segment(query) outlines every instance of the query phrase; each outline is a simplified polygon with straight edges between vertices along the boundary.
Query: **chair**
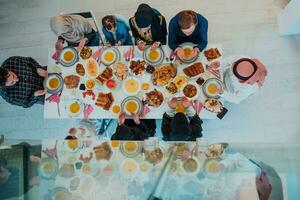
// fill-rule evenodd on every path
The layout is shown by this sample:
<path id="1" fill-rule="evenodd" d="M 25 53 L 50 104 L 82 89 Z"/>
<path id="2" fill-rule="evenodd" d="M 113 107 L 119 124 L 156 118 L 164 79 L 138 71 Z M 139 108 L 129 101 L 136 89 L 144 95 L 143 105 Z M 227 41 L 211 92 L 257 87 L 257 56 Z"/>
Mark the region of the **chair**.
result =
<path id="1" fill-rule="evenodd" d="M 96 32 L 99 36 L 99 46 L 103 46 L 101 45 L 105 44 L 103 38 L 102 34 L 101 34 L 102 32 L 99 25 L 98 24 L 96 19 L 95 16 L 91 10 L 86 12 L 70 13 L 62 13 L 59 15 L 79 15 L 87 19 L 90 23 L 92 27 Z"/>

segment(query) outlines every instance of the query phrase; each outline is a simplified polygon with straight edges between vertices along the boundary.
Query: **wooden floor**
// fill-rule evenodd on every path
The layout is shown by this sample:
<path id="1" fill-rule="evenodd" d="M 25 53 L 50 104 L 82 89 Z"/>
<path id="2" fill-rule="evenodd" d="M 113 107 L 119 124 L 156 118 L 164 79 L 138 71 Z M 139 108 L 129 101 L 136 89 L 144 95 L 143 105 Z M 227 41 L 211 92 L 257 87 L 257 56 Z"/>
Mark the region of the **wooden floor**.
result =
<path id="1" fill-rule="evenodd" d="M 183 1 L 175 0 L 149 0 L 150 5 L 158 9 L 166 17 L 167 21 L 179 11 L 183 9 L 192 9 L 203 14 L 209 20 L 209 43 L 222 43 L 225 56 L 235 54 L 245 54 L 259 58 L 266 64 L 269 72 L 265 85 L 258 94 L 238 105 L 227 105 L 229 112 L 223 120 L 205 120 L 203 126 L 203 135 L 211 141 L 248 142 L 281 143 L 300 142 L 300 58 L 300 36 L 279 37 L 276 18 L 281 9 L 277 0 L 208 0 L 187 0 Z M 140 0 L 112 0 L 108 1 L 100 0 L 89 0 L 83 1 L 79 0 L 65 1 L 54 0 L 50 1 L 44 0 L 0 0 L 0 62 L 10 56 L 17 55 L 34 57 L 43 65 L 47 64 L 48 47 L 54 44 L 55 36 L 50 32 L 49 23 L 50 17 L 57 14 L 81 11 L 93 10 L 99 21 L 104 15 L 116 13 L 129 17 L 133 15 Z M 51 138 L 63 138 L 70 125 L 76 122 L 69 120 L 44 120 L 42 107 L 37 105 L 29 109 L 25 109 L 9 105 L 0 98 L 0 131 L 10 138 L 28 138 L 32 139 Z"/>

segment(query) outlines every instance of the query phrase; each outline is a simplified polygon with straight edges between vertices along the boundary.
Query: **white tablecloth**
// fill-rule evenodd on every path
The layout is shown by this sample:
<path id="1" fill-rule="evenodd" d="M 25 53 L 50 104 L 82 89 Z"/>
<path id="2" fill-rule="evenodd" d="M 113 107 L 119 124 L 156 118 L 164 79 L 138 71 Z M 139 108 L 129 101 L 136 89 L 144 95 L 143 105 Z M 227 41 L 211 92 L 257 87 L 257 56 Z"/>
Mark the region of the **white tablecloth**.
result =
<path id="1" fill-rule="evenodd" d="M 95 110 L 90 114 L 89 118 L 96 119 L 117 118 L 117 116 L 110 111 L 106 111 L 99 107 L 95 105 L 95 101 L 92 101 L 90 97 L 84 98 L 82 97 L 82 93 L 79 89 L 73 90 L 75 89 L 69 90 L 64 86 L 59 106 L 57 103 L 45 101 L 44 112 L 44 118 L 71 118 L 66 109 L 67 105 L 74 99 L 80 99 L 84 103 L 91 104 Z M 151 111 L 143 118 L 148 118 L 161 119 L 163 115 L 167 108 L 167 100 L 169 99 L 170 95 L 165 88 L 165 86 L 154 86 L 151 81 L 151 75 L 145 72 L 142 77 L 137 77 L 141 83 L 145 82 L 150 83 L 150 89 L 156 88 L 163 93 L 166 98 L 163 104 L 158 108 L 154 108 L 150 107 Z M 115 100 L 113 105 L 117 104 L 120 105 L 123 99 L 129 95 L 125 94 L 120 83 L 115 90 L 109 90 L 105 85 L 101 86 L 96 83 L 96 87 L 93 90 L 97 98 L 99 92 L 103 92 L 105 93 L 112 92 Z M 50 73 L 55 71 L 55 68 L 59 67 L 61 71 L 63 77 L 73 74 L 76 75 L 75 65 L 71 67 L 65 67 L 57 63 L 52 57 L 55 51 L 52 47 L 49 51 L 48 62 L 48 72 Z M 203 108 L 200 113 L 200 119 L 217 119 L 216 114 L 210 112 Z M 121 54 L 121 62 L 127 63 L 128 67 L 130 63 L 125 61 L 123 55 L 126 50 L 127 52 L 130 46 L 121 46 L 116 48 L 118 48 Z M 201 61 L 205 66 L 208 62 L 202 51 L 198 58 L 195 62 Z M 203 103 L 206 98 L 202 92 L 202 88 L 198 87 L 199 94 L 198 99 Z M 191 64 L 180 64 L 177 69 L 178 69 L 177 74 L 183 74 L 182 69 L 183 69 Z M 143 58 L 143 52 L 139 51 L 137 47 L 134 52 L 135 58 Z M 168 46 L 163 46 L 166 57 L 170 56 L 171 51 Z M 222 55 L 222 45 L 208 45 L 207 49 L 214 47 L 219 49 Z M 211 73 L 207 72 L 201 74 L 205 79 L 209 78 L 214 77 Z M 82 84 L 89 79 L 86 72 L 86 77 L 81 77 L 80 80 Z M 80 58 L 79 63 L 81 63 L 85 66 L 86 61 Z M 100 72 L 104 70 L 105 67 L 102 63 L 100 66 Z M 91 47 L 94 53 L 99 47 Z M 77 118 L 83 118 L 83 113 L 76 117 Z M 191 82 L 195 82 L 197 78 L 193 78 L 195 79 L 190 80 Z M 60 112 L 60 116 L 58 113 L 58 105 Z M 50 96 L 47 92 L 46 98 Z M 166 58 L 163 63 L 167 63 Z M 142 95 L 140 93 L 140 98 Z"/>

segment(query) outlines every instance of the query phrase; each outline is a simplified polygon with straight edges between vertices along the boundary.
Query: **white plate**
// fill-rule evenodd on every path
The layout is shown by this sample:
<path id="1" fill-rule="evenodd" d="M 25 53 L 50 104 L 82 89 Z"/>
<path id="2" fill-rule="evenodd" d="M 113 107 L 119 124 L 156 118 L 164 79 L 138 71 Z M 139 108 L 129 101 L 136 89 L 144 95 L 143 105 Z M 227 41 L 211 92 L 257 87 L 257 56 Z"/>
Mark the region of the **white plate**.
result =
<path id="1" fill-rule="evenodd" d="M 138 77 L 144 76 L 142 75 L 146 72 L 147 62 L 142 58 L 134 58 L 130 60 L 128 67 L 129 72 L 131 76 L 134 76 L 140 78 Z M 131 61 L 140 61 L 140 62 L 144 61 L 145 63 L 144 67 L 145 67 L 144 71 L 141 73 L 137 75 L 134 73 L 133 74 L 131 67 L 130 69 L 131 63 Z"/>
<path id="2" fill-rule="evenodd" d="M 129 158 L 125 158 L 127 159 L 124 159 L 120 166 L 120 170 L 122 174 L 126 177 L 132 177 L 136 175 L 139 170 L 139 166 L 137 162 L 133 159 Z M 131 164 L 132 165 L 132 169 L 130 169 L 126 168 L 128 164 Z"/>
<path id="3" fill-rule="evenodd" d="M 190 42 L 185 42 L 179 45 L 179 46 L 184 49 L 187 48 L 191 48 L 189 49 L 193 50 L 193 48 L 197 46 L 197 45 Z M 179 59 L 184 63 L 192 63 L 198 59 L 199 56 L 199 52 L 198 55 L 193 58 L 189 60 L 183 59 Z"/>
<path id="4" fill-rule="evenodd" d="M 57 161 L 49 157 L 45 158 L 43 158 L 39 164 L 38 171 L 40 177 L 44 179 L 54 179 L 56 176 L 58 172 L 58 165 Z M 45 172 L 44 167 L 47 165 L 51 165 L 52 169 L 51 172 Z"/>
<path id="5" fill-rule="evenodd" d="M 185 96 L 183 90 L 185 87 L 185 86 L 190 85 L 191 85 L 195 86 L 197 91 L 196 95 L 192 97 L 188 97 L 186 96 L 188 99 L 193 100 L 197 99 L 199 95 L 199 89 L 198 84 L 197 84 L 193 82 L 188 82 L 182 86 L 181 92 L 182 96 Z"/>
<path id="6" fill-rule="evenodd" d="M 120 53 L 118 49 L 114 47 L 109 47 L 107 48 L 106 48 L 102 51 L 101 56 L 101 60 L 104 65 L 109 66 L 120 60 Z M 108 52 L 112 53 L 114 56 L 114 57 L 111 61 L 107 61 L 105 58 L 106 53 L 108 53 Z"/>
<path id="7" fill-rule="evenodd" d="M 44 85 L 47 89 L 47 92 L 51 94 L 55 94 L 61 91 L 64 85 L 64 81 L 62 77 L 59 73 L 51 73 L 51 75 L 50 73 L 44 83 Z M 57 88 L 51 88 L 49 84 L 51 82 L 49 81 L 53 79 L 54 78 L 58 79 L 59 83 Z"/>
<path id="8" fill-rule="evenodd" d="M 161 64 L 164 60 L 164 52 L 162 48 L 158 47 L 156 50 L 158 53 L 158 58 L 155 60 L 151 60 L 149 57 L 149 55 L 151 51 L 151 46 L 149 46 L 143 53 L 143 58 L 150 64 L 154 66 L 157 66 Z"/>
<path id="9" fill-rule="evenodd" d="M 140 82 L 137 78 L 132 77 L 125 79 L 125 81 L 123 83 L 122 88 L 124 92 L 128 95 L 134 95 L 138 94 L 141 90 L 141 84 Z M 137 91 L 134 92 L 130 92 L 126 90 L 126 87 L 125 87 L 128 80 L 134 80 L 138 83 L 138 87 Z"/>
<path id="10" fill-rule="evenodd" d="M 137 105 L 137 109 L 135 113 L 137 113 L 139 116 L 143 110 L 143 104 L 141 100 L 135 96 L 130 96 L 128 97 L 127 97 L 122 101 L 121 106 L 121 112 L 125 112 L 127 116 L 131 116 L 131 113 L 128 112 L 126 108 L 126 107 L 128 103 L 128 102 L 132 101 L 136 103 Z"/>
<path id="11" fill-rule="evenodd" d="M 69 115 L 69 116 L 73 117 L 77 117 L 78 116 L 83 112 L 84 108 L 83 106 L 84 106 L 82 102 L 78 99 L 73 99 L 69 104 L 68 103 L 66 108 Z M 80 108 L 78 112 L 74 113 L 73 114 L 70 110 L 71 103 L 72 104 L 75 103 L 79 104 Z"/>
<path id="12" fill-rule="evenodd" d="M 191 158 L 196 161 L 197 165 L 197 167 L 195 171 L 193 172 L 187 172 L 184 168 L 183 166 L 184 162 L 181 162 L 181 166 L 183 171 L 184 172 L 189 175 L 194 175 L 198 174 L 198 173 L 200 170 L 200 164 L 197 158 Z M 189 159 L 191 159 L 190 157 Z"/>
<path id="13" fill-rule="evenodd" d="M 215 84 L 220 88 L 222 89 L 220 90 L 224 90 L 224 85 L 221 80 L 220 80 L 216 78 L 210 78 L 206 80 L 202 86 L 202 89 L 205 96 L 209 98 L 213 98 L 217 99 L 220 98 L 220 95 L 216 93 L 216 94 L 209 93 L 208 90 L 208 86 L 211 84 Z"/>
<path id="14" fill-rule="evenodd" d="M 66 67 L 68 67 L 73 66 L 77 61 L 78 63 L 79 57 L 78 53 L 76 49 L 72 47 L 65 47 L 60 53 L 58 57 L 58 62 L 62 65 Z M 73 59 L 69 61 L 65 60 L 64 58 L 64 54 L 69 51 L 71 51 L 73 54 Z"/>

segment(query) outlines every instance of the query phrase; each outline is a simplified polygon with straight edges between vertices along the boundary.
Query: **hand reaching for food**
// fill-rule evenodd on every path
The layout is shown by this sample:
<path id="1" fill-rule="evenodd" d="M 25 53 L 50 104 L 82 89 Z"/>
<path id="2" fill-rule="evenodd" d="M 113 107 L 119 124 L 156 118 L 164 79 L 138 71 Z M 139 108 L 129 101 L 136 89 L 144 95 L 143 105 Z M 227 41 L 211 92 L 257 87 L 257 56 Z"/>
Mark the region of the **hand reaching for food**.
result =
<path id="1" fill-rule="evenodd" d="M 48 77 L 48 72 L 45 70 L 41 68 L 37 68 L 37 71 L 38 75 L 45 78 Z"/>
<path id="2" fill-rule="evenodd" d="M 60 38 L 59 41 L 58 39 L 55 45 L 55 48 L 57 52 L 58 52 L 62 51 L 63 47 L 63 42 Z"/>
<path id="3" fill-rule="evenodd" d="M 135 124 L 139 125 L 140 124 L 140 120 L 138 114 L 135 113 L 131 113 L 133 119 L 135 123 Z"/>
<path id="4" fill-rule="evenodd" d="M 44 89 L 42 90 L 38 90 L 34 92 L 34 96 L 36 97 L 40 96 L 45 95 L 45 94 L 47 90 L 48 89 Z"/>
<path id="5" fill-rule="evenodd" d="M 121 46 L 122 45 L 120 41 L 119 41 L 114 45 L 117 46 Z"/>
<path id="6" fill-rule="evenodd" d="M 184 52 L 183 48 L 179 47 L 177 47 L 174 52 L 174 54 L 175 52 L 177 56 L 181 59 L 185 58 L 184 57 Z"/>
<path id="7" fill-rule="evenodd" d="M 199 48 L 197 47 L 195 47 L 192 51 L 191 56 L 190 54 L 190 59 L 196 57 L 200 52 Z"/>
<path id="8" fill-rule="evenodd" d="M 154 42 L 151 47 L 152 52 L 153 51 L 155 50 L 159 47 L 159 43 L 158 42 Z"/>
<path id="9" fill-rule="evenodd" d="M 186 97 L 183 97 L 182 100 L 182 104 L 185 109 L 191 106 L 192 104 L 190 100 Z"/>
<path id="10" fill-rule="evenodd" d="M 177 99 L 176 98 L 172 98 L 168 103 L 168 105 L 171 109 L 175 109 L 177 105 Z"/>
<path id="11" fill-rule="evenodd" d="M 146 43 L 144 41 L 140 41 L 138 44 L 138 49 L 142 51 L 145 50 L 146 46 Z"/>
<path id="12" fill-rule="evenodd" d="M 118 117 L 118 124 L 120 125 L 124 124 L 125 120 L 125 118 L 126 114 L 123 112 L 121 112 Z"/>

